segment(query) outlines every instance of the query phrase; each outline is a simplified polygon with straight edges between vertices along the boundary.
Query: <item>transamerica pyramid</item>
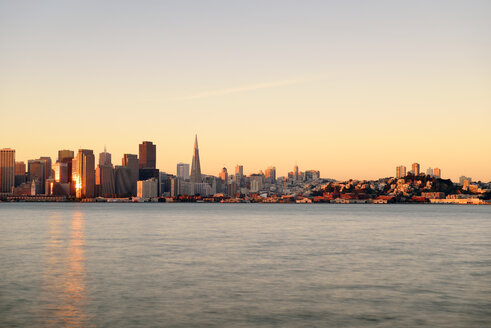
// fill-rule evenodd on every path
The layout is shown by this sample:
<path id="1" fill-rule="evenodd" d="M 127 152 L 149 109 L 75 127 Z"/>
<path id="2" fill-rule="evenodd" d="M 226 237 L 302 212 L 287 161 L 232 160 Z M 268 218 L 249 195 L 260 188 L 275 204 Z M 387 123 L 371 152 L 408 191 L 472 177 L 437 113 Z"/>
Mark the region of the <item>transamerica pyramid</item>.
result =
<path id="1" fill-rule="evenodd" d="M 195 135 L 195 139 L 194 150 L 192 161 L 191 172 L 190 181 L 194 183 L 202 183 L 201 171 L 200 166 L 199 152 L 197 139 L 197 135 Z"/>

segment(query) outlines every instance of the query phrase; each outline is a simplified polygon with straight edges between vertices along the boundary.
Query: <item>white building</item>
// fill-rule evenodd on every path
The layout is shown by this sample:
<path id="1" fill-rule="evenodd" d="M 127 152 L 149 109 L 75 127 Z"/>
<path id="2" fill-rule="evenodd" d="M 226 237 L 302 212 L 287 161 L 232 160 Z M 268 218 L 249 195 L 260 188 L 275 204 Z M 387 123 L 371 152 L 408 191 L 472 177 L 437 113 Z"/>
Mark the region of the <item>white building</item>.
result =
<path id="1" fill-rule="evenodd" d="M 194 193 L 195 195 L 208 196 L 215 194 L 214 193 L 211 185 L 207 183 L 195 183 L 194 186 Z"/>
<path id="2" fill-rule="evenodd" d="M 158 196 L 158 183 L 157 179 L 153 178 L 151 179 L 145 180 L 143 181 L 141 180 L 137 182 L 137 196 L 138 198 L 147 199 L 153 198 Z"/>

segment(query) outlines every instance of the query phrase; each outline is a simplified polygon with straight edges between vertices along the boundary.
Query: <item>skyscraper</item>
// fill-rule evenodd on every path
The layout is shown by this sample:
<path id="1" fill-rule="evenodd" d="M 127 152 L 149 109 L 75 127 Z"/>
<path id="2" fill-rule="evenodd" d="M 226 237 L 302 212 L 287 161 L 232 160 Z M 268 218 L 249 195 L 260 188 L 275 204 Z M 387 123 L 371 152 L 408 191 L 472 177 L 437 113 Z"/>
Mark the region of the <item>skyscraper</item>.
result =
<path id="1" fill-rule="evenodd" d="M 194 183 L 202 183 L 201 170 L 200 165 L 199 152 L 197 139 L 197 135 L 195 135 L 194 153 L 193 153 L 191 170 L 191 174 L 190 181 Z"/>
<path id="2" fill-rule="evenodd" d="M 397 166 L 396 169 L 396 178 L 401 178 L 406 176 L 406 167 L 402 165 L 401 166 Z"/>
<path id="3" fill-rule="evenodd" d="M 59 150 L 58 153 L 58 162 L 67 164 L 67 169 L 68 183 L 72 183 L 72 194 L 75 189 L 73 188 L 72 175 L 72 161 L 74 157 L 74 151 L 68 150 Z"/>
<path id="4" fill-rule="evenodd" d="M 102 166 L 111 166 L 112 168 L 111 155 L 111 154 L 106 151 L 106 147 L 104 147 L 104 152 L 100 153 L 99 156 L 99 165 Z"/>
<path id="5" fill-rule="evenodd" d="M 68 163 L 58 162 L 53 165 L 54 174 L 54 178 L 55 182 L 62 183 L 68 183 Z"/>
<path id="6" fill-rule="evenodd" d="M 296 182 L 299 178 L 299 170 L 298 165 L 295 165 L 294 168 L 294 179 Z"/>
<path id="7" fill-rule="evenodd" d="M 183 163 L 178 163 L 177 166 L 177 178 L 184 180 L 188 180 L 190 179 L 189 170 L 189 164 Z"/>
<path id="8" fill-rule="evenodd" d="M 221 190 L 223 193 L 228 194 L 228 173 L 226 168 L 224 166 L 219 174 L 219 175 L 221 182 L 222 187 Z"/>
<path id="9" fill-rule="evenodd" d="M 265 176 L 266 180 L 270 183 L 274 183 L 276 179 L 276 168 L 272 166 L 269 166 L 265 171 Z"/>
<path id="10" fill-rule="evenodd" d="M 224 166 L 219 174 L 220 179 L 226 182 L 228 181 L 228 172 L 226 168 Z"/>
<path id="11" fill-rule="evenodd" d="M 156 167 L 156 145 L 149 141 L 143 141 L 139 146 L 139 168 L 142 169 L 155 169 Z"/>
<path id="12" fill-rule="evenodd" d="M 115 193 L 120 197 L 128 197 L 131 193 L 131 183 L 132 185 L 131 177 L 131 173 L 132 173 L 130 168 L 124 166 L 120 166 L 116 165 L 114 169 L 114 175 Z"/>
<path id="13" fill-rule="evenodd" d="M 92 150 L 84 149 L 79 149 L 78 153 L 76 157 L 72 162 L 74 163 L 72 169 L 72 179 L 75 184 L 76 198 L 93 198 L 95 195 L 95 157 Z"/>
<path id="14" fill-rule="evenodd" d="M 434 168 L 433 171 L 433 176 L 437 178 L 441 178 L 441 169 L 437 168 Z"/>
<path id="15" fill-rule="evenodd" d="M 114 169 L 111 160 L 111 154 L 107 152 L 106 147 L 104 147 L 104 152 L 99 154 L 99 163 L 96 170 L 96 194 L 100 196 L 106 197 L 111 196 L 115 194 L 115 190 Z"/>
<path id="16" fill-rule="evenodd" d="M 133 154 L 124 154 L 122 161 L 122 165 L 129 168 L 131 173 L 130 174 L 130 190 L 131 194 L 135 196 L 137 191 L 137 182 L 139 179 L 139 161 L 137 155 Z M 140 149 L 140 155 L 141 153 L 141 147 Z M 140 168 L 141 166 L 141 161 L 140 163 Z"/>
<path id="17" fill-rule="evenodd" d="M 52 161 L 50 157 L 40 157 L 39 161 L 40 160 L 41 160 L 45 162 L 45 179 L 47 179 L 51 178 L 52 174 Z"/>
<path id="18" fill-rule="evenodd" d="M 112 196 L 115 192 L 114 169 L 112 165 L 98 165 L 96 171 L 96 183 L 97 195 L 105 197 Z"/>
<path id="19" fill-rule="evenodd" d="M 20 185 L 21 184 L 26 182 L 26 166 L 24 162 L 22 161 L 18 162 L 15 162 L 15 185 L 16 187 Z"/>
<path id="20" fill-rule="evenodd" d="M 420 173 L 420 164 L 418 163 L 413 163 L 412 166 L 413 175 L 416 176 L 418 176 Z"/>
<path id="21" fill-rule="evenodd" d="M 74 151 L 68 150 L 59 150 L 58 153 L 58 162 L 67 163 L 73 159 L 74 157 Z"/>
<path id="22" fill-rule="evenodd" d="M 244 176 L 243 171 L 243 166 L 241 165 L 236 165 L 235 170 L 235 177 L 234 175 L 235 181 L 236 183 L 239 188 L 241 187 L 243 183 L 242 184 Z"/>
<path id="23" fill-rule="evenodd" d="M 0 193 L 11 193 L 15 183 L 15 150 L 13 149 L 5 148 L 0 150 Z"/>

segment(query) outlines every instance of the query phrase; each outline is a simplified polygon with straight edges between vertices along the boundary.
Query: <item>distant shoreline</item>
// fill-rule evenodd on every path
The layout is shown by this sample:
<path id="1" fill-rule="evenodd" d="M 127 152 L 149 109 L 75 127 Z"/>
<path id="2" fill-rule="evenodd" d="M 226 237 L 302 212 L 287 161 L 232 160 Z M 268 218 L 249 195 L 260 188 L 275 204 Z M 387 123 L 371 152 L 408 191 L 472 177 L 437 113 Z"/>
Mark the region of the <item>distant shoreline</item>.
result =
<path id="1" fill-rule="evenodd" d="M 48 203 L 52 204 L 54 203 L 61 204 L 59 203 L 82 204 L 205 204 L 236 205 L 240 204 L 259 205 L 309 205 L 313 206 L 320 205 L 372 205 L 376 206 L 381 205 L 421 205 L 438 206 L 445 205 L 466 206 L 464 205 L 482 206 L 491 205 L 491 202 L 483 203 L 452 203 L 450 202 L 446 203 L 440 202 L 436 203 L 426 202 L 428 203 L 405 202 L 383 203 L 344 203 L 328 202 L 306 203 L 286 202 L 280 203 L 282 202 L 195 202 L 197 201 L 189 202 L 174 201 L 172 202 L 152 202 L 122 201 L 115 201 L 111 202 L 103 201 L 79 201 L 67 200 L 61 201 L 33 200 L 31 201 L 0 201 L 0 204 L 33 203 Z"/>

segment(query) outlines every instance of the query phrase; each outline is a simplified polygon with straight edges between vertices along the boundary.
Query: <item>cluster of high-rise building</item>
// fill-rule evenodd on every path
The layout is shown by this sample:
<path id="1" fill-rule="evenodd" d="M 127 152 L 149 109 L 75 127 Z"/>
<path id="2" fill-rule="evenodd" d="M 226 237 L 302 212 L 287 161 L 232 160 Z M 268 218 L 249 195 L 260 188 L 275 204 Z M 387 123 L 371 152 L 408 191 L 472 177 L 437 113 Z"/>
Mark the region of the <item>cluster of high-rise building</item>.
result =
<path id="1" fill-rule="evenodd" d="M 139 154 L 124 154 L 120 165 L 113 165 L 111 154 L 104 148 L 97 161 L 93 150 L 79 149 L 76 153 L 71 150 L 59 150 L 57 161 L 53 164 L 50 157 L 29 160 L 27 164 L 15 161 L 15 149 L 1 149 L 0 154 L 0 175 L 1 193 L 19 197 L 40 196 L 55 196 L 78 199 L 109 198 L 122 198 L 135 197 L 143 199 L 149 199 L 161 196 L 173 197 L 180 196 L 208 196 L 217 194 L 230 195 L 256 193 L 281 193 L 299 189 L 303 183 L 320 179 L 320 171 L 312 170 L 300 173 L 297 165 L 286 177 L 276 178 L 276 167 L 270 166 L 263 172 L 255 173 L 245 176 L 243 165 L 236 165 L 234 175 L 224 167 L 217 176 L 202 174 L 197 136 L 195 140 L 191 165 L 186 163 L 177 163 L 176 175 L 160 172 L 156 167 L 156 145 L 149 141 L 143 141 L 139 146 Z"/>
<path id="2" fill-rule="evenodd" d="M 51 157 L 42 157 L 38 159 L 28 160 L 27 167 L 24 162 L 15 162 L 15 149 L 0 149 L 1 158 L 0 162 L 1 170 L 0 178 L 2 185 L 1 193 L 16 196 L 34 196 L 38 195 L 55 196 L 62 196 L 69 198 L 121 197 L 136 196 L 138 182 L 142 178 L 155 178 L 155 186 L 160 173 L 156 168 L 156 146 L 151 142 L 145 141 L 140 146 L 139 156 L 135 154 L 124 154 L 121 165 L 113 165 L 111 155 L 105 150 L 99 154 L 99 161 L 97 165 L 93 150 L 85 149 L 79 149 L 77 153 L 71 150 L 59 150 L 56 162 L 52 163 Z"/>
<path id="3" fill-rule="evenodd" d="M 407 172 L 406 167 L 407 166 L 401 165 L 396 167 L 396 178 L 400 178 L 404 177 L 408 174 L 410 174 L 414 176 L 418 176 L 423 173 L 420 170 L 420 164 L 418 163 L 413 163 L 411 167 L 411 170 Z M 432 169 L 431 167 L 426 170 L 426 175 L 431 176 L 438 178 L 441 178 L 441 169 L 437 168 Z"/>
<path id="4" fill-rule="evenodd" d="M 320 172 L 316 170 L 300 171 L 296 164 L 286 176 L 278 177 L 275 166 L 269 166 L 263 171 L 245 175 L 243 165 L 236 165 L 235 170 L 231 172 L 224 166 L 216 176 L 202 174 L 197 136 L 196 135 L 191 163 L 177 163 L 175 175 L 159 171 L 156 167 L 156 145 L 149 141 L 143 141 L 139 146 L 138 154 L 123 154 L 120 165 L 113 164 L 111 154 L 105 149 L 99 154 L 97 163 L 93 150 L 80 149 L 76 152 L 69 150 L 60 150 L 54 164 L 51 158 L 46 156 L 24 162 L 15 162 L 15 149 L 0 149 L 0 196 L 12 200 L 32 199 L 51 200 L 55 198 L 63 200 L 70 199 L 94 200 L 101 199 L 167 200 L 172 201 L 177 199 L 183 201 L 200 199 L 230 201 L 251 200 L 257 202 L 289 202 L 293 201 L 306 202 L 356 202 L 365 201 L 382 202 L 390 198 L 402 201 L 424 199 L 436 199 L 435 195 L 427 193 L 440 192 L 453 199 L 476 195 L 481 195 L 483 199 L 487 198 L 489 186 L 480 182 L 472 183 L 471 177 L 461 176 L 457 186 L 448 180 L 441 180 L 441 170 L 437 168 L 429 168 L 424 175 L 421 171 L 419 163 L 412 163 L 409 173 L 404 165 L 396 166 L 396 177 L 383 180 L 339 183 L 332 180 L 320 178 Z"/>

